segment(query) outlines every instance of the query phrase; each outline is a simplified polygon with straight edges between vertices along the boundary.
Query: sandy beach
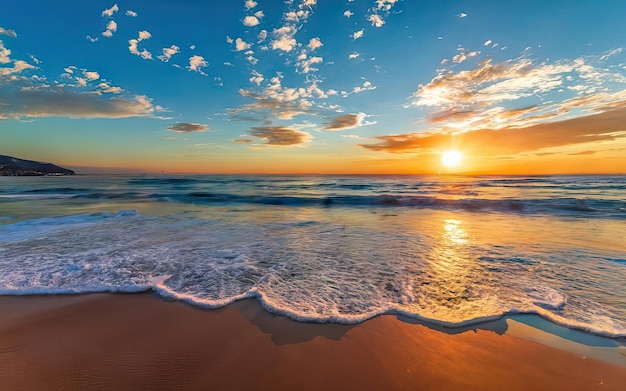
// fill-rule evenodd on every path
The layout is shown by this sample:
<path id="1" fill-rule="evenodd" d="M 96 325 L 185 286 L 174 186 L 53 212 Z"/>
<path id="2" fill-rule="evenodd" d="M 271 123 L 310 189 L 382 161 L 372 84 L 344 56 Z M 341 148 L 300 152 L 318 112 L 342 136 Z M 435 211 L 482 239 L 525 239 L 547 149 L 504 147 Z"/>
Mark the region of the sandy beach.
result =
<path id="1" fill-rule="evenodd" d="M 494 390 L 621 390 L 626 381 L 626 367 L 606 363 L 525 339 L 482 329 L 447 334 L 419 324 L 408 323 L 388 314 L 354 326 L 297 323 L 285 317 L 268 314 L 256 300 L 245 300 L 217 310 L 198 309 L 182 302 L 169 302 L 150 294 L 91 294 L 71 296 L 0 297 L 0 376 L 3 390 L 73 390 L 96 389 L 134 390 L 143 389 L 249 390 L 339 389 L 348 390 L 453 390 L 457 389 Z"/>

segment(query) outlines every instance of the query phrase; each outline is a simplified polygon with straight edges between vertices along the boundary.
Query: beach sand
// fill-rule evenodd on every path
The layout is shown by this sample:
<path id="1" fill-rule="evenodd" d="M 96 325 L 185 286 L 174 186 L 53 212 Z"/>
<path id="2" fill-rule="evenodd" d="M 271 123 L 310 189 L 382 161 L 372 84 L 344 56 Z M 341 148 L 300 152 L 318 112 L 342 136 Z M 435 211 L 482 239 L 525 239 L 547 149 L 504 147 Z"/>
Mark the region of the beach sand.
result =
<path id="1" fill-rule="evenodd" d="M 358 325 L 316 324 L 300 323 L 266 312 L 257 300 L 244 300 L 216 310 L 199 309 L 182 302 L 167 301 L 148 293 L 138 294 L 97 294 L 64 296 L 0 297 L 0 390 L 154 390 L 182 389 L 205 390 L 562 390 L 623 390 L 626 383 L 626 366 L 613 365 L 526 339 L 483 329 L 460 332 L 443 332 L 389 315 L 380 316 Z"/>

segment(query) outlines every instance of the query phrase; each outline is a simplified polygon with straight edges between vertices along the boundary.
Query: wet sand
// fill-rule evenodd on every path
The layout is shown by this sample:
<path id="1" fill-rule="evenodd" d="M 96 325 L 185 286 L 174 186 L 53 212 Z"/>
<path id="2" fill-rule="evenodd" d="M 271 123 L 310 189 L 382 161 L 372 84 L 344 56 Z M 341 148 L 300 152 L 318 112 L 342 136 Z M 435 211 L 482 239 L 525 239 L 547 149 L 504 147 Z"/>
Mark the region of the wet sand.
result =
<path id="1" fill-rule="evenodd" d="M 217 310 L 198 309 L 181 302 L 169 302 L 150 294 L 92 294 L 65 296 L 0 297 L 0 390 L 76 390 L 95 389 L 134 390 L 144 389 L 241 390 L 556 390 L 622 390 L 626 381 L 626 365 L 614 365 L 498 331 L 497 327 L 447 332 L 401 320 L 391 315 L 380 316 L 358 325 L 306 324 L 267 313 L 257 300 L 245 300 Z"/>

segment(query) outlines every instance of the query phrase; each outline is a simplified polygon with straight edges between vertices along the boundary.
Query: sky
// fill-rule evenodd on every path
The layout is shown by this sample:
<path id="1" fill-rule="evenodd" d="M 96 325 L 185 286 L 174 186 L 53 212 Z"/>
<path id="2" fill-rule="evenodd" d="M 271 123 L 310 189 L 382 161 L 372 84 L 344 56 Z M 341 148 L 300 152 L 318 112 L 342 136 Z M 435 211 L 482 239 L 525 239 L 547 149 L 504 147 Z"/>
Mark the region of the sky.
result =
<path id="1" fill-rule="evenodd" d="M 0 5 L 0 153 L 25 159 L 51 162 L 83 172 L 236 173 L 435 174 L 439 173 L 506 174 L 626 173 L 626 14 L 625 0 L 563 1 L 298 0 L 58 1 L 20 0 Z M 458 167 L 444 167 L 441 156 L 451 149 L 464 155 Z"/>

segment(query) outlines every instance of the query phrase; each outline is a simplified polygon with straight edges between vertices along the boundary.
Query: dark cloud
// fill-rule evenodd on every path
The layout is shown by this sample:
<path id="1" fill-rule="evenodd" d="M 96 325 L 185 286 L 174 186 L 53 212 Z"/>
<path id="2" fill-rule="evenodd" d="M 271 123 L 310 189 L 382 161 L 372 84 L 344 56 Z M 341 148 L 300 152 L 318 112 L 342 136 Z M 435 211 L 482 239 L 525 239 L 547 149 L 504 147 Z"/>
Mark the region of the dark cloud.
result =
<path id="1" fill-rule="evenodd" d="M 180 133 L 185 133 L 205 131 L 209 129 L 209 126 L 207 125 L 195 123 L 184 122 L 182 123 L 178 123 L 168 126 L 167 130 L 171 130 Z"/>
<path id="2" fill-rule="evenodd" d="M 239 143 L 250 143 L 254 141 L 250 139 L 235 139 L 231 141 L 234 141 L 232 142 Z"/>
<path id="3" fill-rule="evenodd" d="M 8 91 L 0 91 L 0 118 L 43 117 L 99 118 L 120 118 L 152 115 L 155 109 L 149 99 L 143 96 L 137 96 L 131 99 L 119 98 L 112 98 L 108 99 L 98 94 L 80 92 L 58 88 L 54 89 L 32 88 Z"/>
<path id="4" fill-rule="evenodd" d="M 380 136 L 376 137 L 380 142 L 376 144 L 361 144 L 360 146 L 370 150 L 400 153 L 418 150 L 439 149 L 454 145 L 462 149 L 473 149 L 484 155 L 511 154 L 535 150 L 543 148 L 586 143 L 596 141 L 608 141 L 623 137 L 616 133 L 626 131 L 626 107 L 602 113 L 555 122 L 537 124 L 521 128 L 512 128 L 496 130 L 492 129 L 481 129 L 458 134 L 446 133 L 432 133 L 428 134 L 416 133 Z"/>
<path id="5" fill-rule="evenodd" d="M 332 122 L 324 127 L 325 130 L 341 130 L 356 127 L 360 125 L 364 115 L 360 114 L 347 114 L 345 115 L 341 115 L 333 119 Z"/>
<path id="6" fill-rule="evenodd" d="M 289 146 L 302 144 L 311 139 L 311 134 L 293 129 L 278 126 L 276 127 L 253 127 L 249 134 L 255 137 L 266 140 L 266 145 Z"/>

